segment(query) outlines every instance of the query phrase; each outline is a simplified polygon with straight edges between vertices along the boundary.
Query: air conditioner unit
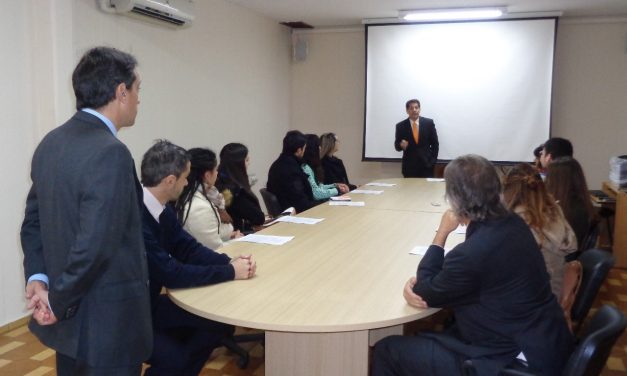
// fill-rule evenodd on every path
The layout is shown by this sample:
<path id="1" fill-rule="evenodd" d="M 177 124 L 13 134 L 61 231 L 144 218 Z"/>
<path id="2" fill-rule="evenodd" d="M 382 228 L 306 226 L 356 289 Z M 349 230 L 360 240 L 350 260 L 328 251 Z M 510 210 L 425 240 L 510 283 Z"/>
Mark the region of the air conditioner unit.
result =
<path id="1" fill-rule="evenodd" d="M 178 26 L 186 26 L 190 25 L 194 18 L 192 12 L 191 0 L 99 0 L 101 7 L 105 12 L 132 15 L 138 15 L 165 22 Z"/>

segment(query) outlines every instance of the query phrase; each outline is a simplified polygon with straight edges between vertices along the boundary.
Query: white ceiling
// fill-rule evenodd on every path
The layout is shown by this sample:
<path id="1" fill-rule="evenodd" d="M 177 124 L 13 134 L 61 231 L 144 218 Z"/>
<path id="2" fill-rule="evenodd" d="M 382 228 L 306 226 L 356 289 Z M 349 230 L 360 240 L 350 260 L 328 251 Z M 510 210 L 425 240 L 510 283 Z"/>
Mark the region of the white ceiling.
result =
<path id="1" fill-rule="evenodd" d="M 286 21 L 303 21 L 315 27 L 349 26 L 360 25 L 362 19 L 371 18 L 391 18 L 398 17 L 398 10 L 495 6 L 507 6 L 509 12 L 535 12 L 562 11 L 564 17 L 627 17 L 627 0 L 475 0 L 228 0 L 234 3 L 253 10 L 279 22 Z"/>

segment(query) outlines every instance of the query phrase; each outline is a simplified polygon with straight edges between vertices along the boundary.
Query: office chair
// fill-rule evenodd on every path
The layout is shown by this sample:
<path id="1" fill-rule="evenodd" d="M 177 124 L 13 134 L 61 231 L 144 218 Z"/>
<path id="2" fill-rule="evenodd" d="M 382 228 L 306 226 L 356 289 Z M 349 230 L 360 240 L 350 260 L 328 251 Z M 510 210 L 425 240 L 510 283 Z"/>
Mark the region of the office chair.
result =
<path id="1" fill-rule="evenodd" d="M 599 236 L 600 230 L 600 221 L 595 219 L 591 223 L 588 232 L 582 241 L 579 247 L 578 251 L 580 254 L 587 250 L 595 248 Z"/>
<path id="2" fill-rule="evenodd" d="M 601 287 L 614 263 L 614 258 L 609 252 L 598 249 L 591 249 L 582 253 L 578 260 L 582 266 L 582 279 L 580 288 L 571 311 L 571 318 L 574 324 L 574 333 L 577 334 L 591 307 Z"/>
<path id="3" fill-rule="evenodd" d="M 273 218 L 277 217 L 282 213 L 282 209 L 277 197 L 271 192 L 266 189 L 268 188 L 261 188 L 260 191 L 269 215 Z"/>
<path id="4" fill-rule="evenodd" d="M 265 333 L 256 333 L 252 334 L 244 334 L 231 336 L 226 338 L 221 341 L 221 345 L 225 347 L 232 352 L 240 356 L 236 362 L 237 366 L 241 369 L 246 369 L 249 363 L 250 357 L 248 351 L 241 347 L 238 343 L 247 342 L 252 342 L 259 341 L 263 345 L 265 341 Z"/>
<path id="5" fill-rule="evenodd" d="M 596 376 L 600 374 L 609 356 L 613 346 L 625 329 L 627 322 L 621 311 L 614 307 L 607 305 L 603 305 L 597 312 L 591 320 L 573 353 L 569 358 L 562 373 L 563 376 Z M 514 365 L 507 368 L 501 371 L 501 375 L 508 376 L 534 376 L 535 374 L 529 372 L 524 365 L 518 362 Z"/>

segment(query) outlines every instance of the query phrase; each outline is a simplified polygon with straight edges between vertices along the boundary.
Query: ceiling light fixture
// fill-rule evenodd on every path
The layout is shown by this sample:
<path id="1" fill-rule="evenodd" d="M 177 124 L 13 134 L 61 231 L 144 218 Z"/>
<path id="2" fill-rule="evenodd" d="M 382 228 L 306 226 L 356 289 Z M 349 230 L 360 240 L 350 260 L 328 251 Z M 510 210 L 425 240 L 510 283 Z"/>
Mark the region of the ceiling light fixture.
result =
<path id="1" fill-rule="evenodd" d="M 498 18 L 506 14 L 506 8 L 500 7 L 492 7 L 490 8 L 469 8 L 447 9 L 414 10 L 405 10 L 399 12 L 399 17 L 407 21 L 433 21 L 456 20 L 490 19 Z"/>

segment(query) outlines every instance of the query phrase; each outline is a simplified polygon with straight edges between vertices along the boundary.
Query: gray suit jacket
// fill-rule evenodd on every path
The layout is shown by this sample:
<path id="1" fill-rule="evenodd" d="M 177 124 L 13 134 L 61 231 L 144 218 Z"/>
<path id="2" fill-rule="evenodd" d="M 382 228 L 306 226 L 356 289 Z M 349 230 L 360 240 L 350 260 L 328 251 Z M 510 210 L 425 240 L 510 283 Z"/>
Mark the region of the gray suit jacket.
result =
<path id="1" fill-rule="evenodd" d="M 152 336 L 147 266 L 140 213 L 141 191 L 130 152 L 110 131 L 102 121 L 91 114 L 79 111 L 67 122 L 46 135 L 34 153 L 31 169 L 32 186 L 27 198 L 25 216 L 21 231 L 25 275 L 27 279 L 34 274 L 43 273 L 49 276 L 49 299 L 52 309 L 59 321 L 52 326 L 40 326 L 32 319 L 29 328 L 46 345 L 65 355 L 82 360 L 93 366 L 115 366 L 136 365 L 149 357 L 152 349 Z"/>

